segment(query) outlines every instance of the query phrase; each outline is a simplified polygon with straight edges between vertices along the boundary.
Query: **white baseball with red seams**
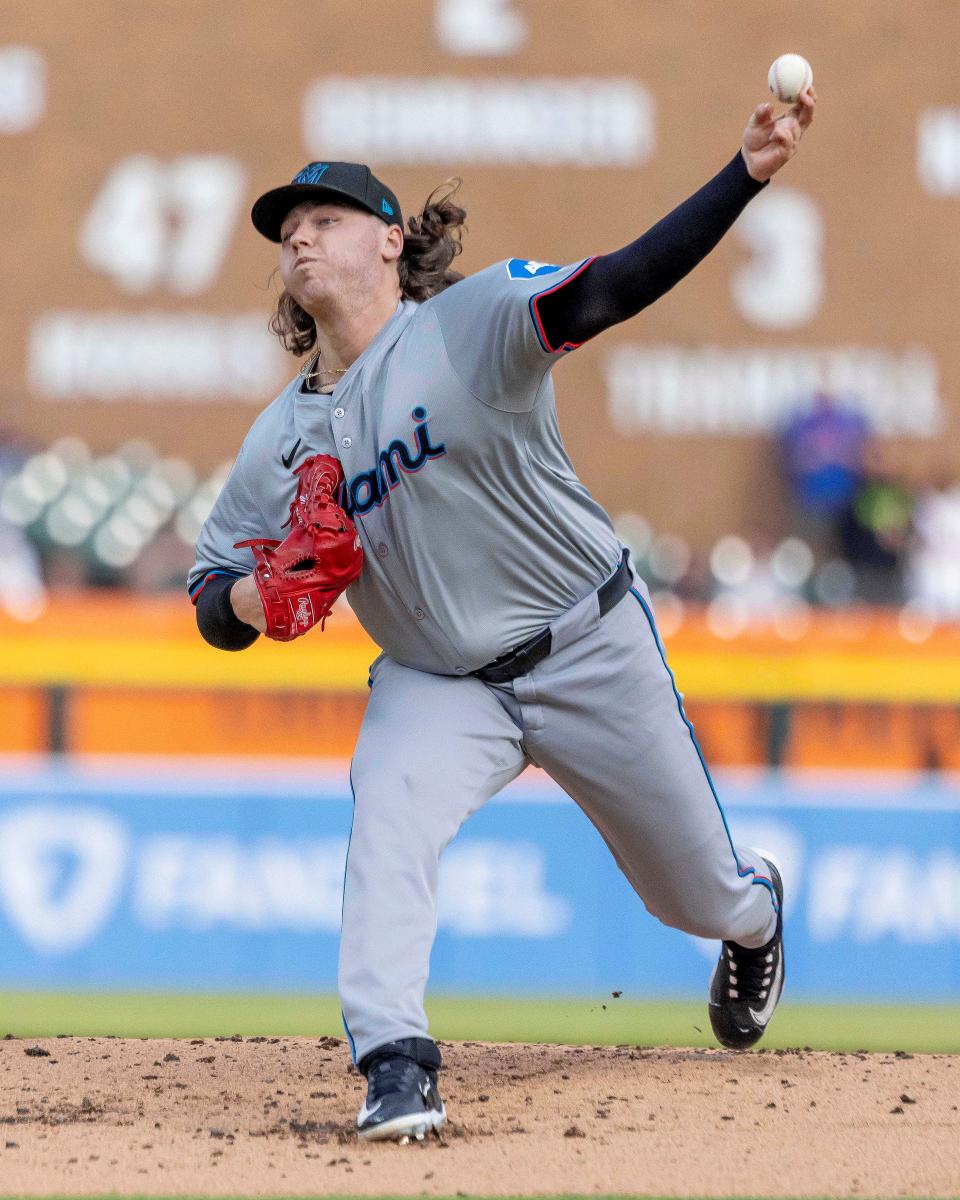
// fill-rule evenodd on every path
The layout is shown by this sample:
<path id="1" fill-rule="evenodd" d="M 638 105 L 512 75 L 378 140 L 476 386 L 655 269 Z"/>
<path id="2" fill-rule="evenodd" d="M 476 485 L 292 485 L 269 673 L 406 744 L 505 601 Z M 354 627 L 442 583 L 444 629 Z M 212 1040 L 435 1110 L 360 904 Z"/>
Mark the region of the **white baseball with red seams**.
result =
<path id="1" fill-rule="evenodd" d="M 812 85 L 813 73 L 809 62 L 799 54 L 788 53 L 780 56 L 773 62 L 768 73 L 768 82 L 770 90 L 780 101 L 793 104 L 803 91 Z"/>

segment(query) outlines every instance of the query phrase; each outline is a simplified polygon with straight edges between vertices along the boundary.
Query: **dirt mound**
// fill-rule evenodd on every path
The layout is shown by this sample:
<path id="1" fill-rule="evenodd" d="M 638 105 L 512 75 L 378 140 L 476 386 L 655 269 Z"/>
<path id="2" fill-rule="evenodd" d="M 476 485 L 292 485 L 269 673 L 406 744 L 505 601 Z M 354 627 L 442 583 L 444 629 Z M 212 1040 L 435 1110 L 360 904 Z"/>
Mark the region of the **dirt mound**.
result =
<path id="1" fill-rule="evenodd" d="M 238 1038 L 183 1041 L 86 1038 L 0 1042 L 0 1194 L 66 1194 L 131 1193 L 256 1196 L 335 1193 L 452 1194 L 621 1193 L 675 1195 L 949 1196 L 960 1191 L 960 1059 L 944 1056 L 836 1054 L 798 1050 L 747 1053 L 636 1047 L 573 1047 L 447 1043 L 441 1084 L 450 1119 L 443 1137 L 407 1147 L 357 1144 L 353 1122 L 365 1088 L 337 1038 Z"/>

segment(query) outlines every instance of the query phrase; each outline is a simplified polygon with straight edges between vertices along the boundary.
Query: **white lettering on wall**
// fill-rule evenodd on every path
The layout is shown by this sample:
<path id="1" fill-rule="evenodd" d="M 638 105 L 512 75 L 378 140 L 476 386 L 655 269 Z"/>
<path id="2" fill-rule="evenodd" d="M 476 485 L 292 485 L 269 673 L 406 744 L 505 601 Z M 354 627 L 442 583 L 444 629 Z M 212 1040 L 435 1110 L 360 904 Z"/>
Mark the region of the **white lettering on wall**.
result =
<path id="1" fill-rule="evenodd" d="M 160 931 L 177 928 L 195 931 L 217 928 L 262 931 L 285 929 L 334 933 L 340 929 L 342 889 L 347 839 L 327 838 L 295 843 L 274 838 L 249 842 L 227 834 L 211 837 L 175 835 L 146 838 L 136 869 L 133 908 L 144 927 Z M 545 883 L 545 855 L 539 846 L 501 841 L 468 841 L 450 848 L 441 861 L 439 879 L 439 927 L 464 936 L 494 936 L 553 937 L 565 931 L 572 921 L 572 907 L 565 898 L 549 893 Z"/>
<path id="2" fill-rule="evenodd" d="M 146 155 L 134 155 L 121 160 L 108 175 L 80 230 L 79 247 L 89 266 L 113 278 L 124 291 L 141 294 L 162 287 L 182 295 L 196 294 L 211 284 L 221 266 L 244 192 L 245 173 L 237 159 L 223 155 L 187 155 L 165 162 Z"/>
<path id="3" fill-rule="evenodd" d="M 442 49 L 453 55 L 499 56 L 511 54 L 519 50 L 528 37 L 526 23 L 514 7 L 514 0 L 435 0 L 434 19 L 435 32 Z"/>
<path id="4" fill-rule="evenodd" d="M 33 390 L 45 399 L 111 402 L 131 398 L 157 402 L 239 400 L 260 403 L 274 389 L 284 369 L 283 353 L 268 332 L 263 314 L 218 317 L 195 313 L 99 313 L 51 312 L 41 315 L 31 328 L 28 347 L 28 379 Z"/>
<path id="5" fill-rule="evenodd" d="M 922 187 L 933 196 L 960 196 L 960 107 L 929 108 L 921 113 L 918 120 L 917 139 L 917 174 Z"/>
<path id="6" fill-rule="evenodd" d="M 541 847 L 528 843 L 472 840 L 450 848 L 440 863 L 439 926 L 463 936 L 488 936 L 507 935 L 546 938 L 561 935 L 572 924 L 572 906 L 564 897 L 549 893 L 545 878 L 545 856 Z"/>
<path id="7" fill-rule="evenodd" d="M 830 847 L 815 859 L 810 881 L 809 906 L 809 928 L 813 939 L 826 942 L 849 938 L 858 943 L 873 943 L 889 936 L 906 945 L 922 945 L 945 941 L 960 941 L 960 857 L 946 849 L 923 854 L 898 847 L 879 848 L 857 845 Z"/>
<path id="8" fill-rule="evenodd" d="M 571 164 L 578 167 L 635 166 L 648 160 L 655 145 L 654 104 L 646 88 L 631 78 L 575 78 L 495 79 L 376 77 L 327 77 L 308 87 L 303 106 L 303 134 L 308 149 L 315 157 L 399 163 L 515 163 L 539 165 Z"/>
<path id="9" fill-rule="evenodd" d="M 628 437 L 642 433 L 735 435 L 770 434 L 820 390 L 831 392 L 865 414 L 875 434 L 935 437 L 945 426 L 936 360 L 928 350 L 917 346 L 899 352 L 855 346 L 820 349 L 772 350 L 735 349 L 707 346 L 694 349 L 673 345 L 645 346 L 627 344 L 616 347 L 605 360 L 609 413 L 615 429 Z"/>
<path id="10" fill-rule="evenodd" d="M 808 923 L 811 936 L 815 941 L 829 941 L 838 937 L 856 904 L 860 888 L 860 870 L 866 857 L 865 847 L 852 846 L 834 848 L 816 857 L 810 877 Z"/>
<path id="11" fill-rule="evenodd" d="M 751 260 L 736 270 L 731 279 L 731 293 L 736 306 L 744 318 L 752 324 L 764 329 L 788 329 L 807 323 L 820 309 L 824 294 L 823 252 L 823 224 L 820 209 L 813 200 L 801 192 L 787 188 L 763 192 L 749 205 L 734 226 L 735 237 L 751 252 Z"/>
<path id="12" fill-rule="evenodd" d="M 148 838 L 140 857 L 133 900 L 135 912 L 146 927 L 159 930 L 175 927 L 198 931 L 218 927 L 249 930 L 289 929 L 339 931 L 343 874 L 347 845 L 346 838 L 331 838 L 293 843 L 268 838 L 249 843 L 227 834 L 211 837 L 177 835 Z"/>
<path id="13" fill-rule="evenodd" d="M 22 134 L 35 127 L 43 115 L 47 99 L 46 66 L 45 61 L 38 51 L 29 46 L 10 45 L 0 47 L 0 134 Z"/>

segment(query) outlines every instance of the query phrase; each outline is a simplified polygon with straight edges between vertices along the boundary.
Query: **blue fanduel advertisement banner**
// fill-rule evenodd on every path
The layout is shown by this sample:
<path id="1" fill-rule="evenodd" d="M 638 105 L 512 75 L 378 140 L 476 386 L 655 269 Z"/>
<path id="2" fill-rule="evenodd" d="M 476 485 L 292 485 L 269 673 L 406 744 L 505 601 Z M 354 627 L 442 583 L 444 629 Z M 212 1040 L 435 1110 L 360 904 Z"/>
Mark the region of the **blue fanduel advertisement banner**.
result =
<path id="1" fill-rule="evenodd" d="M 343 868 L 352 815 L 346 770 L 320 773 L 297 766 L 224 772 L 189 764 L 100 765 L 71 768 L 5 764 L 0 785 L 0 988 L 334 989 Z M 776 852 L 785 874 L 788 978 L 792 997 L 960 1001 L 960 778 L 719 773 L 718 787 L 737 841 Z M 437 991 L 593 994 L 621 989 L 628 997 L 702 995 L 717 947 L 664 928 L 648 915 L 619 873 L 601 840 L 577 808 L 541 776 L 528 774 L 469 821 L 442 861 L 440 920 L 430 985 Z"/>

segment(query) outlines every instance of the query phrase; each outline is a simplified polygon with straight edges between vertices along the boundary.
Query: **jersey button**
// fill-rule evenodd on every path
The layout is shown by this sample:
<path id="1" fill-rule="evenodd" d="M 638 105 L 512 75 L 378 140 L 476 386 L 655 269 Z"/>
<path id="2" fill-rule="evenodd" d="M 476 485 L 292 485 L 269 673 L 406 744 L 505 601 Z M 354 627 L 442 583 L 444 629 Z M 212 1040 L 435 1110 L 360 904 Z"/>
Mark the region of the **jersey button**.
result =
<path id="1" fill-rule="evenodd" d="M 464 675 L 468 673 L 466 667 L 459 666 L 454 669 L 458 675 Z"/>
<path id="2" fill-rule="evenodd" d="M 345 414 L 345 408 L 339 407 L 334 410 L 333 416 L 337 418 L 342 418 Z"/>
<path id="3" fill-rule="evenodd" d="M 352 439 L 349 437 L 343 437 L 341 444 L 343 448 L 349 448 L 352 444 Z"/>
<path id="4" fill-rule="evenodd" d="M 382 542 L 377 545 L 376 550 L 378 556 L 382 558 L 387 557 L 388 553 L 388 546 Z"/>
<path id="5" fill-rule="evenodd" d="M 426 617 L 425 611 L 418 607 L 414 610 L 414 614 L 417 620 L 422 620 Z"/>

